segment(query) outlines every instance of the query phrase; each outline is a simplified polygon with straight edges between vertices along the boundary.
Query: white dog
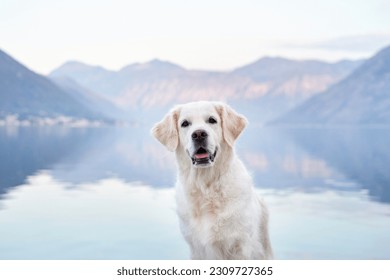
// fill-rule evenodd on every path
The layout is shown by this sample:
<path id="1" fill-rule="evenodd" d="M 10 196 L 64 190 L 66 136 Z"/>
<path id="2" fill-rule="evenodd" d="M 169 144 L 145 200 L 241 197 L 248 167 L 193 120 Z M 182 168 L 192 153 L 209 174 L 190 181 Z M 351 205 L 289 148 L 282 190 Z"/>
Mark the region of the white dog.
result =
<path id="1" fill-rule="evenodd" d="M 236 156 L 233 148 L 235 141 L 243 130 L 247 122 L 245 118 L 223 103 L 201 101 L 177 106 L 170 111 L 163 120 L 155 125 L 152 130 L 154 136 L 171 151 L 175 151 L 178 168 L 178 177 L 176 187 L 177 210 L 183 235 L 190 246 L 192 259 L 272 259 L 272 251 L 268 234 L 268 215 L 266 206 L 256 195 L 251 178 L 243 164 Z"/>

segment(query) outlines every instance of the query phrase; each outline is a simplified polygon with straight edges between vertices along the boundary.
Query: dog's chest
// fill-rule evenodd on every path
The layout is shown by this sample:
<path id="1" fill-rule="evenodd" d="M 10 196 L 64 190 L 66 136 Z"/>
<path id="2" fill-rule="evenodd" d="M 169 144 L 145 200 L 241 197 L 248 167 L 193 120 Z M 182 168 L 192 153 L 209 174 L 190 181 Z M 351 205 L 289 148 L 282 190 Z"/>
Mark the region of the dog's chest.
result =
<path id="1" fill-rule="evenodd" d="M 188 197 L 188 208 L 189 224 L 193 232 L 197 232 L 198 236 L 209 239 L 215 239 L 217 235 L 221 237 L 221 233 L 228 222 L 228 218 L 226 216 L 226 207 L 228 207 L 228 199 L 226 198 L 224 193 L 211 191 L 207 193 L 205 193 L 199 190 L 193 190 Z"/>
<path id="2" fill-rule="evenodd" d="M 201 190 L 200 188 L 193 188 L 187 197 L 191 211 L 191 216 L 195 219 L 200 219 L 205 217 L 216 216 L 222 211 L 225 205 L 226 201 L 226 195 L 218 188 L 211 188 L 211 187 L 205 190 Z"/>

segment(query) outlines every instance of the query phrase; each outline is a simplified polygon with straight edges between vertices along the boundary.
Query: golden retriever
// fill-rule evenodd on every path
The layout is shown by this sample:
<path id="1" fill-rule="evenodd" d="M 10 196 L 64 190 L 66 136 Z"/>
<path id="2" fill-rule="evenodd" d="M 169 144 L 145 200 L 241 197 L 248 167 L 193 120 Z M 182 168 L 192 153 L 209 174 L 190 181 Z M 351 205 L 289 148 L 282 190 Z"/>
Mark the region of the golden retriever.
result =
<path id="1" fill-rule="evenodd" d="M 234 143 L 247 124 L 247 120 L 224 103 L 200 101 L 176 106 L 158 123 L 152 129 L 153 135 L 169 150 L 175 152 L 178 171 L 176 190 L 177 211 L 180 221 L 181 231 L 190 247 L 192 259 L 269 259 L 273 257 L 268 231 L 268 215 L 266 206 L 255 192 L 252 179 L 242 162 L 238 158 L 234 150 Z"/>

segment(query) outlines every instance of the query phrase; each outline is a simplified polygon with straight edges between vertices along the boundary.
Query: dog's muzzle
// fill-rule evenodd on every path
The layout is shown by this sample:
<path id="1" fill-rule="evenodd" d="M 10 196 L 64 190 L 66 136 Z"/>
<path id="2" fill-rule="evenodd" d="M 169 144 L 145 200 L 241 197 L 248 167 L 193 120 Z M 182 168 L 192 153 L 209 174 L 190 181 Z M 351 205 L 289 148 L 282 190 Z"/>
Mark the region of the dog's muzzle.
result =
<path id="1" fill-rule="evenodd" d="M 216 148 L 214 152 L 211 152 L 205 148 L 200 146 L 192 156 L 190 156 L 192 160 L 192 164 L 195 166 L 201 167 L 205 167 L 213 163 L 215 159 L 217 153 L 217 149 Z"/>
<path id="2" fill-rule="evenodd" d="M 188 153 L 192 160 L 192 164 L 195 166 L 200 167 L 206 167 L 213 163 L 217 152 L 216 148 L 215 151 L 211 151 L 207 149 L 208 143 L 208 133 L 204 130 L 200 129 L 195 131 L 191 134 L 192 141 L 195 148 L 195 151 L 191 156 L 189 152 Z"/>

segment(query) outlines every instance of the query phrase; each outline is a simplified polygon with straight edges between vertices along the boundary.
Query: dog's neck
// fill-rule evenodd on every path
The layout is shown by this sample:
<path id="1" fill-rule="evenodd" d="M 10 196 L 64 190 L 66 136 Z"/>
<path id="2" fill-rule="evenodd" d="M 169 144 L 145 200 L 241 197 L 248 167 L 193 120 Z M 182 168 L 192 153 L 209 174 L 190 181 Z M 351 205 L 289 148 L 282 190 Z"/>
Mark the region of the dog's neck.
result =
<path id="1" fill-rule="evenodd" d="M 198 168 L 194 167 L 191 160 L 188 155 L 185 151 L 177 150 L 176 152 L 177 162 L 185 163 L 178 167 L 178 178 L 183 186 L 187 186 L 192 189 L 187 191 L 201 190 L 199 191 L 203 192 L 218 191 L 222 186 L 218 183 L 222 180 L 219 180 L 228 173 L 232 167 L 233 163 L 231 159 L 233 158 L 234 150 L 230 146 L 226 145 L 222 145 L 215 160 L 214 165 L 209 167 L 203 168 Z"/>

